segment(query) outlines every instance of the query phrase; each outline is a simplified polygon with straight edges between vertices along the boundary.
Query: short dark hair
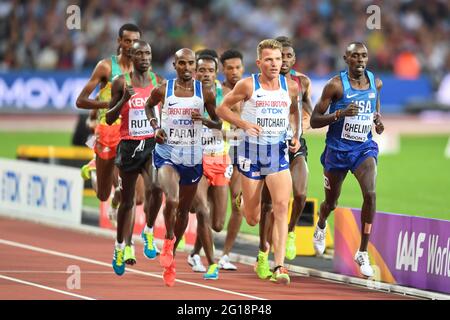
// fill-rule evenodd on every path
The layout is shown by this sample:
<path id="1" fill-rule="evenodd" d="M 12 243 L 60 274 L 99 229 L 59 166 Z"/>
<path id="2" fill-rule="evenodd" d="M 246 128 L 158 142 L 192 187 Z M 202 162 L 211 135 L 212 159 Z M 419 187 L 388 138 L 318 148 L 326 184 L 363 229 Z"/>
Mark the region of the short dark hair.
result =
<path id="1" fill-rule="evenodd" d="M 198 55 L 196 59 L 196 63 L 198 68 L 198 61 L 201 60 L 209 60 L 213 61 L 215 65 L 215 69 L 216 71 L 218 70 L 218 66 L 217 57 L 212 56 L 207 54 L 203 54 Z"/>
<path id="2" fill-rule="evenodd" d="M 120 27 L 119 32 L 118 34 L 121 39 L 123 36 L 124 31 L 138 32 L 140 35 L 141 37 L 142 33 L 140 29 L 137 25 L 130 23 L 126 23 Z"/>
<path id="3" fill-rule="evenodd" d="M 288 37 L 284 36 L 280 36 L 276 38 L 275 39 L 281 43 L 283 47 L 289 47 L 293 48 L 293 46 L 292 42 Z"/>
<path id="4" fill-rule="evenodd" d="M 243 56 L 241 52 L 237 50 L 233 49 L 229 49 L 222 53 L 222 54 L 220 57 L 220 61 L 223 66 L 225 62 L 225 61 L 229 59 L 237 58 L 241 59 L 242 62 L 243 60 Z"/>
<path id="5" fill-rule="evenodd" d="M 195 52 L 197 59 L 198 61 L 198 57 L 203 55 L 204 56 L 210 56 L 214 58 L 218 59 L 218 54 L 216 50 L 212 49 L 202 49 Z"/>

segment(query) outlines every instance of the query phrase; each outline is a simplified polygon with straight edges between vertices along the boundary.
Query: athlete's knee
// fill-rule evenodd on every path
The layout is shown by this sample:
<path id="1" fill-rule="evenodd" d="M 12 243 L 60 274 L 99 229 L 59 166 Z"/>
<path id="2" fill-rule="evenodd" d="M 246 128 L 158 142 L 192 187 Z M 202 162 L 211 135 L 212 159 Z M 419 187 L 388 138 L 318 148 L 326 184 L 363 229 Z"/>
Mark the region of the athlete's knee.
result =
<path id="1" fill-rule="evenodd" d="M 329 212 L 333 211 L 337 206 L 338 205 L 338 201 L 337 200 L 335 201 L 331 201 L 327 200 L 322 203 L 322 208 L 323 206 L 325 210 Z"/>
<path id="2" fill-rule="evenodd" d="M 109 198 L 111 191 L 108 192 L 99 190 L 97 192 L 97 198 L 101 201 L 107 201 Z"/>
<path id="3" fill-rule="evenodd" d="M 198 223 L 207 223 L 209 219 L 208 209 L 203 205 L 199 205 L 196 209 L 196 215 Z"/>
<path id="4" fill-rule="evenodd" d="M 306 202 L 306 194 L 301 192 L 295 192 L 294 195 L 294 202 L 296 202 L 298 204 L 302 204 Z"/>
<path id="5" fill-rule="evenodd" d="M 216 232 L 220 232 L 222 231 L 224 226 L 224 223 L 223 218 L 222 220 L 214 221 L 213 221 L 212 225 L 212 229 Z"/>
<path id="6" fill-rule="evenodd" d="M 122 201 L 120 204 L 120 211 L 123 212 L 127 212 L 131 211 L 134 205 L 134 202 L 132 201 Z"/>
<path id="7" fill-rule="evenodd" d="M 251 226 L 255 226 L 259 223 L 260 219 L 260 217 L 258 216 L 252 216 L 250 215 L 245 217 L 246 219 L 247 224 Z"/>
<path id="8" fill-rule="evenodd" d="M 177 196 L 169 195 L 167 195 L 166 200 L 166 206 L 172 208 L 177 208 L 179 204 L 179 200 Z"/>
<path id="9" fill-rule="evenodd" d="M 143 194 L 136 194 L 135 197 L 136 205 L 142 205 L 144 203 L 145 197 Z"/>
<path id="10" fill-rule="evenodd" d="M 275 212 L 279 212 L 286 213 L 288 212 L 289 205 L 289 202 L 285 200 L 279 200 L 274 202 L 273 203 L 272 205 L 274 213 Z"/>

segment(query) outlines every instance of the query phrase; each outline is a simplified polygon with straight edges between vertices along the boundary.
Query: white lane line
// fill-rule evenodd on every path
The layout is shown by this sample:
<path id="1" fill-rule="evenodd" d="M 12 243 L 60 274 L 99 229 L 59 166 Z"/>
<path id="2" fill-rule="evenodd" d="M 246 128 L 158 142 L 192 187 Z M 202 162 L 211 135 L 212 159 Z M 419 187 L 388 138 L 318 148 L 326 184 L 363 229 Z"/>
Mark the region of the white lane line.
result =
<path id="1" fill-rule="evenodd" d="M 6 276 L 0 274 L 0 279 L 3 279 L 19 283 L 26 285 L 32 286 L 50 291 L 56 292 L 62 294 L 79 298 L 86 300 L 96 300 L 93 298 L 76 294 L 61 290 L 42 285 L 35 283 L 19 279 Z"/>
<path id="2" fill-rule="evenodd" d="M 4 239 L 0 239 L 0 244 L 2 244 L 20 248 L 42 253 L 66 258 L 80 261 L 93 264 L 107 267 L 112 268 L 111 264 L 100 261 L 79 256 L 56 251 L 42 248 Z M 260 300 L 267 300 L 267 299 L 242 293 L 219 288 L 203 285 L 198 283 L 181 280 L 177 279 L 176 282 L 211 290 L 239 296 L 251 299 Z M 135 273 L 138 274 L 157 278 L 162 279 L 162 276 L 139 270 L 135 269 L 127 269 L 126 273 L 127 272 Z"/>

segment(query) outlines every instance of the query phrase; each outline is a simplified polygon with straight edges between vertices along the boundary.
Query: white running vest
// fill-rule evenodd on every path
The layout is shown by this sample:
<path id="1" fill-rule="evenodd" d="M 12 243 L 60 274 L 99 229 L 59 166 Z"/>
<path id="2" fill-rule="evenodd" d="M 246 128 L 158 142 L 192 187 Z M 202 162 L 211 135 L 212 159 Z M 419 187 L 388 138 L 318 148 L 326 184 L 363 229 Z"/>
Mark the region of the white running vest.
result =
<path id="1" fill-rule="evenodd" d="M 251 98 L 244 103 L 241 114 L 242 119 L 260 126 L 263 130 L 259 137 L 252 137 L 245 134 L 245 139 L 251 143 L 266 145 L 271 144 L 276 144 L 285 140 L 287 130 L 289 123 L 289 119 L 291 100 L 288 90 L 287 79 L 282 75 L 279 76 L 279 82 L 280 88 L 276 90 L 266 90 L 261 87 L 258 78 L 258 74 L 252 74 L 253 84 L 253 92 Z"/>
<path id="2" fill-rule="evenodd" d="M 161 113 L 161 127 L 165 132 L 167 136 L 167 141 L 163 144 L 156 144 L 155 150 L 162 158 L 169 159 L 176 164 L 181 164 L 187 166 L 193 166 L 202 163 L 202 125 L 201 121 L 193 121 L 191 118 L 192 111 L 196 111 L 203 116 L 204 110 L 204 103 L 201 82 L 194 80 L 194 93 L 192 97 L 178 97 L 174 95 L 175 87 L 175 79 L 167 81 L 165 101 Z"/>

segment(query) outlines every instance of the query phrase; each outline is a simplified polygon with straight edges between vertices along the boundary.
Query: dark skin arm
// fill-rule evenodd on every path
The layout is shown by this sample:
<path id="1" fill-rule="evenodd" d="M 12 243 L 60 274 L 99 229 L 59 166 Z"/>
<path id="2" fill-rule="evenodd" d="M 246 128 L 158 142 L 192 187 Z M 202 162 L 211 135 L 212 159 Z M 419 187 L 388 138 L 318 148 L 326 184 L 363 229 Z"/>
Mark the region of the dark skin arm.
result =
<path id="1" fill-rule="evenodd" d="M 333 112 L 335 113 L 324 115 L 331 103 L 341 98 L 343 94 L 343 90 L 342 85 L 338 76 L 331 79 L 326 85 L 323 90 L 321 97 L 316 105 L 314 109 L 311 117 L 310 122 L 312 128 L 319 128 L 324 127 L 347 116 L 354 116 L 358 114 L 358 107 L 353 103 L 350 104 L 345 108 L 341 110 L 339 118 L 335 120 L 337 112 Z"/>
<path id="2" fill-rule="evenodd" d="M 150 122 L 150 124 L 155 131 L 155 142 L 161 144 L 165 143 L 167 136 L 164 130 L 160 128 L 155 118 L 155 114 L 154 107 L 158 105 L 159 103 L 164 104 L 164 100 L 166 88 L 166 82 L 164 82 L 152 90 L 151 94 L 146 103 L 145 108 L 146 115 Z"/>
<path id="3" fill-rule="evenodd" d="M 376 81 L 376 85 L 378 93 L 377 96 L 376 112 L 374 117 L 375 129 L 377 133 L 378 134 L 382 134 L 384 130 L 384 126 L 381 120 L 380 107 L 380 93 L 382 86 L 383 85 L 381 80 L 377 78 Z"/>
<path id="4" fill-rule="evenodd" d="M 89 99 L 90 94 L 94 91 L 98 84 L 106 85 L 111 72 L 111 66 L 109 62 L 105 59 L 97 64 L 88 82 L 82 90 L 78 97 L 76 101 L 76 106 L 81 109 L 97 109 L 108 108 L 109 104 L 105 101 L 99 101 L 95 99 Z"/>
<path id="5" fill-rule="evenodd" d="M 119 118 L 123 105 L 129 100 L 131 96 L 135 94 L 133 87 L 125 84 L 124 76 L 120 76 L 115 79 L 112 84 L 111 95 L 112 96 L 109 105 L 109 109 L 106 114 L 106 121 L 108 125 L 112 124 Z"/>
<path id="6" fill-rule="evenodd" d="M 299 139 L 298 138 L 299 132 L 298 123 L 299 125 L 300 116 L 298 104 L 298 87 L 295 81 L 290 80 L 288 81 L 289 93 L 291 98 L 290 113 L 290 124 L 293 131 L 293 137 L 290 144 L 289 148 L 291 152 L 296 152 L 300 147 Z"/>
<path id="7" fill-rule="evenodd" d="M 215 95 L 211 89 L 207 89 L 203 88 L 203 95 L 204 99 L 205 107 L 210 117 L 210 119 L 204 117 L 200 114 L 196 112 L 192 112 L 192 120 L 197 121 L 202 121 L 202 124 L 208 127 L 208 128 L 221 130 L 222 126 L 222 121 L 218 117 L 215 111 L 216 107 Z"/>

